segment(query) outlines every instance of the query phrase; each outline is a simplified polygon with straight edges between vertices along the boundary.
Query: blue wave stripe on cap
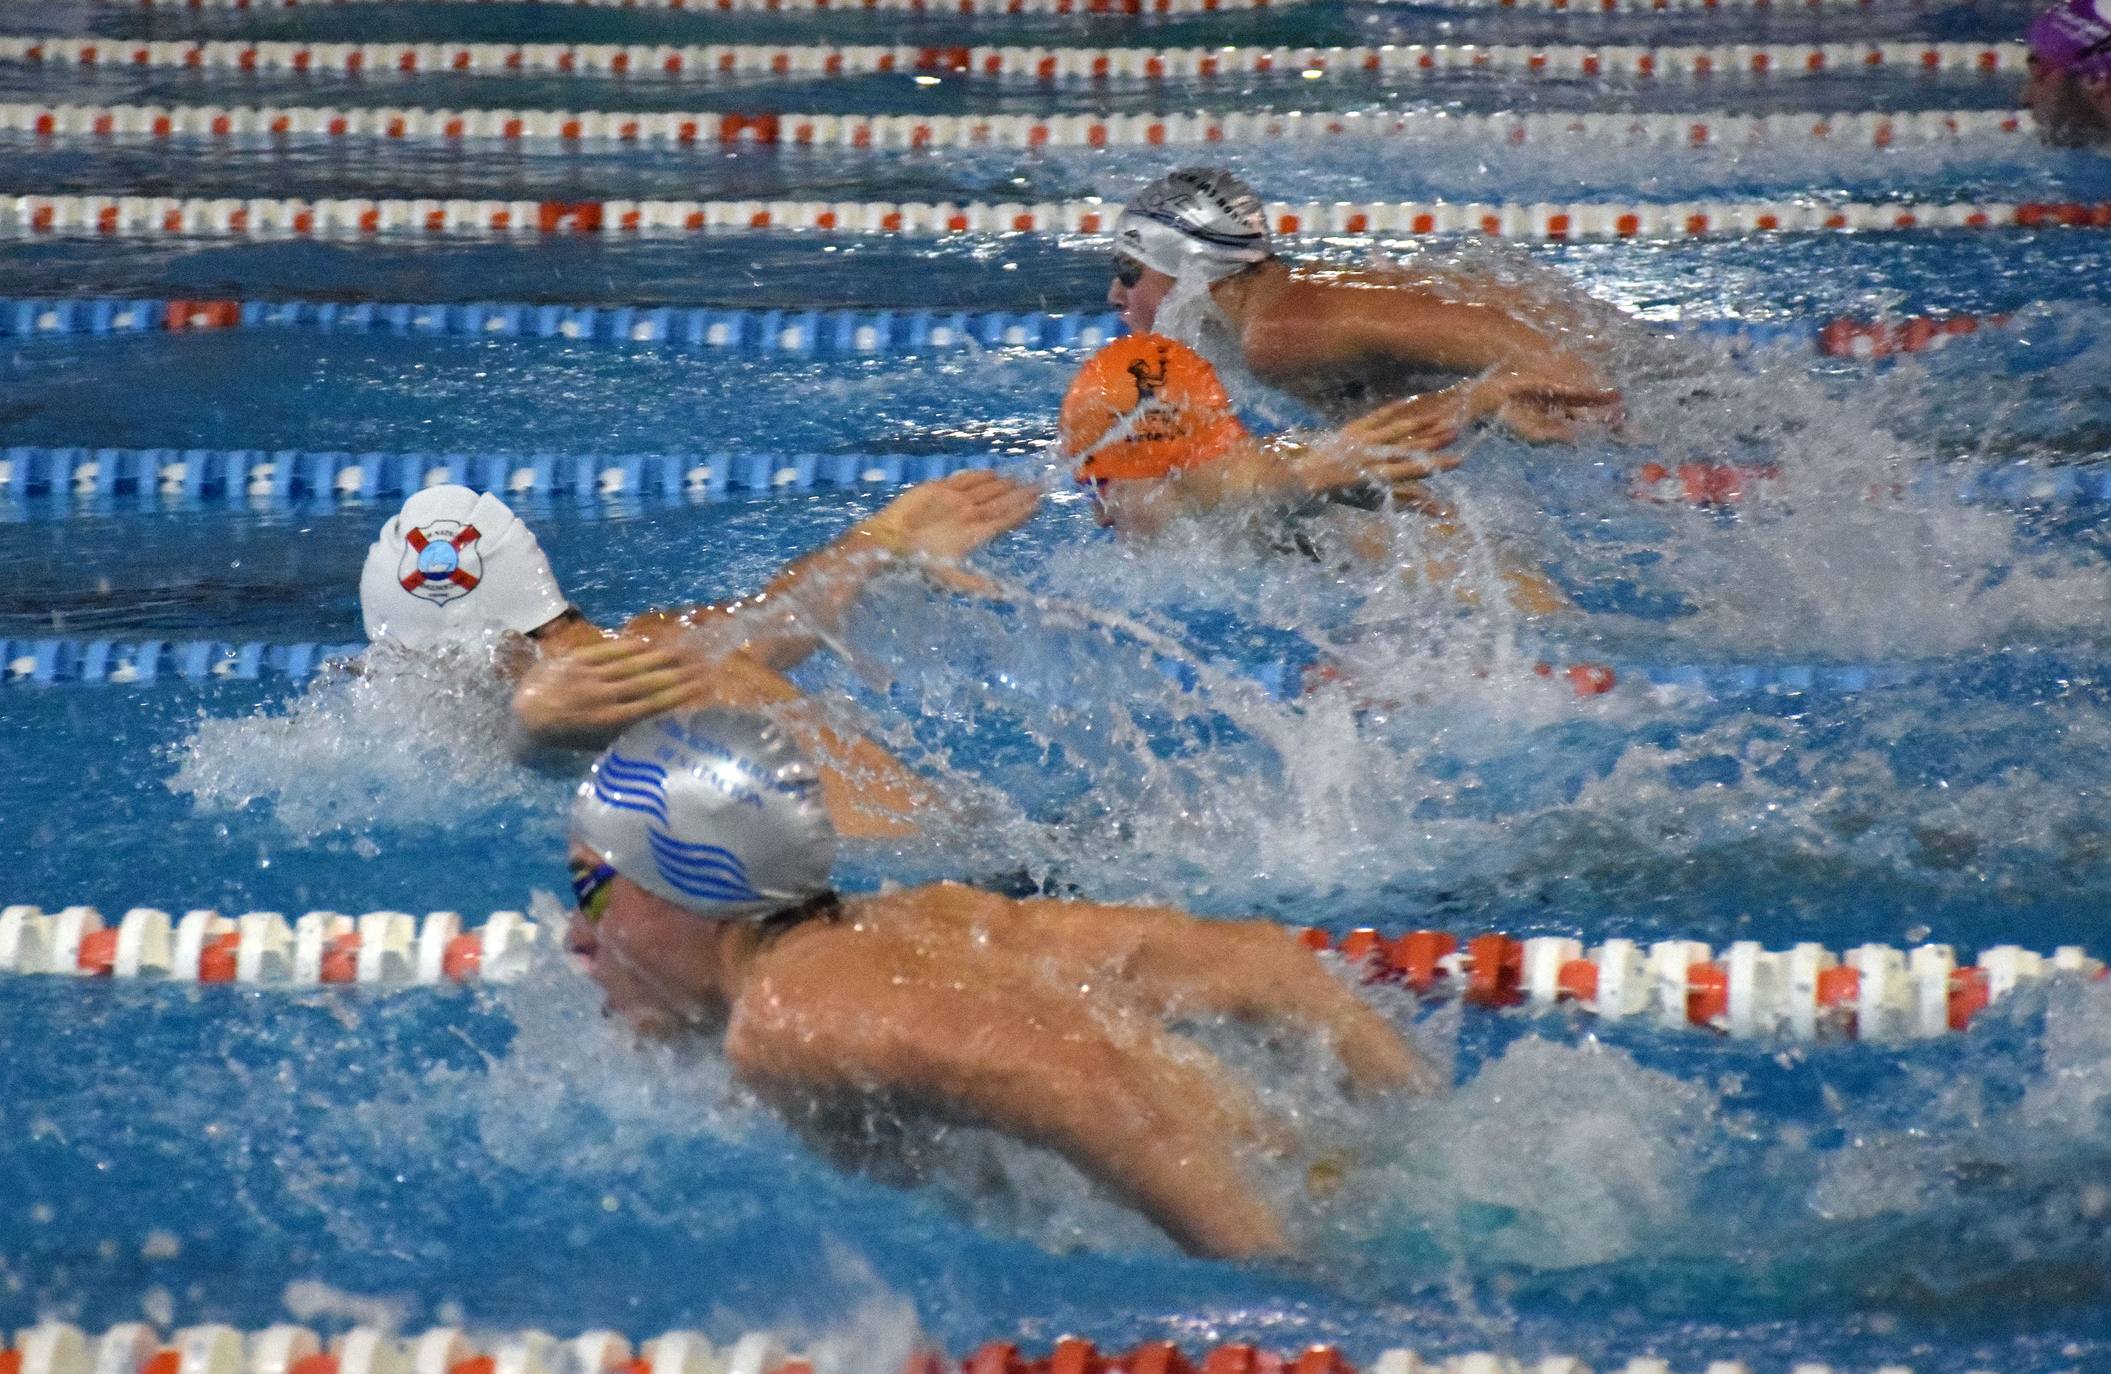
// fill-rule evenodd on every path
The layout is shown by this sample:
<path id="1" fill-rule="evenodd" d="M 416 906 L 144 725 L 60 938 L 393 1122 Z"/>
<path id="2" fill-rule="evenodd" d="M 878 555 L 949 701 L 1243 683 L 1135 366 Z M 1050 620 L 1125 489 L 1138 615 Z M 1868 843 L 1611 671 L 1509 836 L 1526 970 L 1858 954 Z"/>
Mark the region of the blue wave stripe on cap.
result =
<path id="1" fill-rule="evenodd" d="M 667 804 L 664 788 L 665 770 L 657 764 L 609 753 L 592 774 L 591 786 L 595 797 L 611 807 L 635 811 L 648 815 L 664 824 L 668 823 Z"/>
<path id="2" fill-rule="evenodd" d="M 648 837 L 656 867 L 664 881 L 685 894 L 719 901 L 761 901 L 764 896 L 754 888 L 739 858 L 721 847 L 703 844 L 684 844 L 657 830 L 649 830 Z"/>
<path id="3" fill-rule="evenodd" d="M 682 846 L 662 832 L 652 830 L 647 837 L 655 856 L 663 865 L 694 873 L 718 873 L 743 884 L 748 881 L 743 862 L 731 852 L 716 846 Z"/>

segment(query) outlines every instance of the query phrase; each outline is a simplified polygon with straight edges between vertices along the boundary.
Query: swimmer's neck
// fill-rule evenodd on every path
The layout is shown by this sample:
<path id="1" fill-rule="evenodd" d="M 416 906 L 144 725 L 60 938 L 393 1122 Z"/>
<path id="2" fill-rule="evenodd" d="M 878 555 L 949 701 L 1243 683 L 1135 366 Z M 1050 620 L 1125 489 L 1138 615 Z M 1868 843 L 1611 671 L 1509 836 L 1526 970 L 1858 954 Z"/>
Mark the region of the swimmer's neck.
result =
<path id="1" fill-rule="evenodd" d="M 1280 257 L 1270 257 L 1209 286 L 1212 301 L 1234 325 L 1244 325 L 1248 313 L 1261 300 L 1271 295 L 1289 282 L 1292 275 L 1289 265 Z"/>

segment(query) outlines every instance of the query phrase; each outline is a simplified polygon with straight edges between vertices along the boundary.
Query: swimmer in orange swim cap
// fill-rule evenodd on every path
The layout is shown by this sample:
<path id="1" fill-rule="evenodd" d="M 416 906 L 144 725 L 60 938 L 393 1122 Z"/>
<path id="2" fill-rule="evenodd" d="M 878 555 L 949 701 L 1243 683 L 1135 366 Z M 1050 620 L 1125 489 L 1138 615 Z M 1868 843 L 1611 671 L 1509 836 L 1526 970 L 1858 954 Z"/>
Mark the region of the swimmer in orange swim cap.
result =
<path id="1" fill-rule="evenodd" d="M 1400 489 L 1457 465 L 1457 458 L 1440 451 L 1459 434 L 1455 409 L 1418 398 L 1389 405 L 1336 430 L 1305 440 L 1260 442 L 1243 426 L 1213 367 L 1191 348 L 1160 335 L 1145 334 L 1116 339 L 1089 359 L 1065 396 L 1059 421 L 1063 452 L 1076 465 L 1075 477 L 1099 499 L 1102 521 L 1132 530 L 1160 525 L 1168 516 L 1271 498 L 1287 498 L 1300 503 L 1356 489 Z"/>
<path id="2" fill-rule="evenodd" d="M 1391 403 L 1336 429 L 1298 438 L 1257 439 L 1244 427 L 1214 369 L 1196 351 L 1163 336 L 1142 333 L 1114 341 L 1089 359 L 1063 399 L 1059 424 L 1061 446 L 1078 482 L 1092 495 L 1100 522 L 1127 533 L 1150 534 L 1178 519 L 1216 510 L 1276 506 L 1287 523 L 1324 505 L 1376 510 L 1388 505 L 1434 518 L 1434 536 L 1450 545 L 1469 537 L 1422 482 L 1460 464 L 1446 449 L 1472 423 L 1536 384 L 1524 377 L 1485 387 L 1472 407 L 1441 393 Z M 1505 569 L 1511 603 L 1529 615 L 1564 609 L 1568 600 L 1538 571 Z M 1432 581 L 1449 581 L 1457 571 L 1448 558 L 1428 560 L 1424 569 Z M 1295 531 L 1281 547 L 1321 557 L 1311 539 Z M 1363 557 L 1384 557 L 1380 538 L 1355 539 Z"/>

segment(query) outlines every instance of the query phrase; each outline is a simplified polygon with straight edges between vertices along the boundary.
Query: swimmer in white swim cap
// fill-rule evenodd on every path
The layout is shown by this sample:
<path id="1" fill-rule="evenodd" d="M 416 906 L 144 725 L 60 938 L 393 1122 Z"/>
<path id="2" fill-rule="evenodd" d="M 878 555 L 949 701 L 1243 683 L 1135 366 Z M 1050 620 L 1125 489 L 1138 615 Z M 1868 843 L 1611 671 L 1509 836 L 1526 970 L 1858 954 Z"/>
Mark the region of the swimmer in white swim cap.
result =
<path id="1" fill-rule="evenodd" d="M 915 813 L 931 803 L 931 791 L 895 758 L 856 731 L 831 726 L 783 673 L 807 657 L 838 625 L 874 574 L 912 563 L 944 577 L 957 561 L 1031 516 L 1038 490 L 987 472 L 965 472 L 912 488 L 826 546 L 788 565 L 756 596 L 734 604 L 647 611 L 612 632 L 596 625 L 568 603 L 535 536 L 500 499 L 455 485 L 417 492 L 382 529 L 367 557 L 361 583 L 362 612 L 369 639 L 398 653 L 490 652 L 500 672 L 515 681 L 514 713 L 524 744 L 538 748 L 599 748 L 627 726 L 661 712 L 710 705 L 773 710 L 823 762 L 822 783 L 839 828 L 861 838 L 912 833 Z"/>
<path id="2" fill-rule="evenodd" d="M 1263 203 L 1248 186 L 1226 170 L 1193 168 L 1173 172 L 1136 193 L 1114 227 L 1114 272 L 1107 298 L 1131 331 L 1162 333 L 1196 349 L 1230 377 L 1246 372 L 1337 421 L 1416 392 L 1450 396 L 1466 412 L 1490 411 L 1518 435 L 1532 441 L 1571 439 L 1582 422 L 1614 419 L 1619 399 L 1599 367 L 1559 344 L 1547 329 L 1530 324 L 1524 293 L 1486 280 L 1462 279 L 1454 291 L 1401 271 L 1348 271 L 1288 264 L 1272 250 Z M 1483 407 L 1480 388 L 1521 379 L 1532 385 Z"/>
<path id="3" fill-rule="evenodd" d="M 1356 997 L 1286 930 L 1272 923 L 1199 919 L 1175 908 L 1007 898 L 954 882 L 841 897 L 829 887 L 835 837 L 815 796 L 814 770 L 776 726 L 739 712 L 703 711 L 653 719 L 627 730 L 597 761 L 574 802 L 570 861 L 576 905 L 566 948 L 606 993 L 609 1009 L 649 1035 L 716 1035 L 738 1078 L 797 1124 L 811 1128 L 848 1108 L 973 1122 L 1054 1151 L 1149 1216 L 1191 1252 L 1235 1258 L 1284 1254 L 1292 1247 L 1284 1222 L 1255 1176 L 1264 1156 L 1294 1155 L 1313 1146 L 1261 1104 L 1251 1084 L 1170 1023 L 1218 1018 L 1325 1038 L 1351 1091 L 1436 1090 L 1441 1081 L 1394 1027 Z"/>

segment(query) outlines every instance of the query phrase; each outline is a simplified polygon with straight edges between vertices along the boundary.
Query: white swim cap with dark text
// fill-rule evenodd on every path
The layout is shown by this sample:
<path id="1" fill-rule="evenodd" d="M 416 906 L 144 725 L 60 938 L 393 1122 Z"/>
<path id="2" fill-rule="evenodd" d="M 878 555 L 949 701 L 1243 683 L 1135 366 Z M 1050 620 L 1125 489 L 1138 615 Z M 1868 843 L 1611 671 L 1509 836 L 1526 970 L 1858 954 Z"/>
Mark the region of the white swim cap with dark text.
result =
<path id="1" fill-rule="evenodd" d="M 473 641 L 500 631 L 532 632 L 563 614 L 569 606 L 532 531 L 497 496 L 456 485 L 439 485 L 416 492 L 381 530 L 366 557 L 360 589 L 364 629 L 371 642 L 387 640 L 413 650 L 430 650 L 446 643 Z"/>
<path id="2" fill-rule="evenodd" d="M 629 728 L 596 760 L 576 794 L 571 815 L 572 837 L 629 881 L 691 912 L 714 919 L 759 919 L 828 893 L 837 837 L 822 800 L 819 773 L 775 723 L 755 714 L 714 708 L 652 718 Z"/>
<path id="3" fill-rule="evenodd" d="M 1220 169 L 1192 168 L 1178 170 L 1142 189 L 1127 205 L 1114 226 L 1115 251 L 1176 279 L 1193 272 L 1213 282 L 1271 257 L 1264 205 L 1251 188 L 1231 173 Z"/>

